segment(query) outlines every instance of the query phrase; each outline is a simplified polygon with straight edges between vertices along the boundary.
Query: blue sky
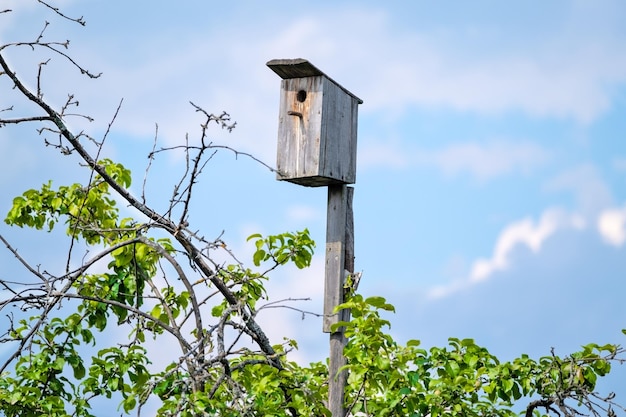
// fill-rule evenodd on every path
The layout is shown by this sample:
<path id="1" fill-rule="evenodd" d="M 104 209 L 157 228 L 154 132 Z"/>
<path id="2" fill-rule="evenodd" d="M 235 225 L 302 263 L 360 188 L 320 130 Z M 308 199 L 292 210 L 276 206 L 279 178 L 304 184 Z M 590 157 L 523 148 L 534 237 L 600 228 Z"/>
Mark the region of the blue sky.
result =
<path id="1" fill-rule="evenodd" d="M 73 119 L 70 125 L 101 136 L 121 99 L 125 99 L 104 152 L 133 168 L 138 193 L 157 122 L 161 145 L 181 144 L 186 132 L 197 138 L 200 119 L 189 104 L 190 100 L 211 112 L 229 111 L 238 126 L 231 134 L 214 130 L 215 141 L 252 154 L 274 165 L 280 80 L 264 63 L 275 58 L 305 58 L 365 101 L 359 108 L 358 167 L 354 201 L 357 269 L 363 271 L 362 290 L 367 295 L 383 295 L 398 308 L 391 331 L 400 339 L 420 338 L 426 346 L 444 343 L 448 336 L 471 337 L 507 358 L 524 352 L 536 355 L 570 351 L 587 342 L 623 343 L 626 254 L 626 59 L 626 5 L 619 1 L 494 2 L 343 2 L 319 1 L 306 5 L 290 2 L 166 2 L 60 1 L 67 13 L 86 17 L 85 29 L 61 21 L 33 3 L 8 1 L 15 12 L 1 16 L 0 41 L 35 38 L 48 18 L 50 38 L 72 39 L 71 53 L 101 77 L 97 81 L 81 79 L 78 72 L 54 60 L 46 67 L 45 84 L 48 99 L 58 104 L 70 92 L 79 97 L 82 111 L 95 117 L 93 124 Z M 312 297 L 301 308 L 321 312 L 326 192 L 275 181 L 272 173 L 250 160 L 221 151 L 206 170 L 190 220 L 208 236 L 220 235 L 236 252 L 252 253 L 244 238 L 255 232 L 274 233 L 308 227 L 319 244 L 313 267 L 307 271 L 285 270 L 270 284 L 272 297 Z M 41 139 L 30 129 L 0 129 L 1 209 L 6 212 L 13 196 L 52 177 L 56 184 L 88 178 L 73 161 L 41 146 Z M 301 360 L 317 360 L 325 356 L 327 339 L 318 320 L 283 311 L 267 313 L 266 325 L 277 342 L 284 334 L 299 339 Z M 162 156 L 148 181 L 148 197 L 157 205 L 163 205 L 182 167 L 180 158 Z M 27 77 L 34 74 L 32 53 L 23 49 L 8 56 Z M 34 264 L 55 258 L 36 244 L 29 244 Z M 0 234 L 27 243 L 30 234 L 0 226 Z M 4 264 L 13 262 L 7 253 L 0 255 Z M 0 108 L 9 100 L 0 96 Z"/>

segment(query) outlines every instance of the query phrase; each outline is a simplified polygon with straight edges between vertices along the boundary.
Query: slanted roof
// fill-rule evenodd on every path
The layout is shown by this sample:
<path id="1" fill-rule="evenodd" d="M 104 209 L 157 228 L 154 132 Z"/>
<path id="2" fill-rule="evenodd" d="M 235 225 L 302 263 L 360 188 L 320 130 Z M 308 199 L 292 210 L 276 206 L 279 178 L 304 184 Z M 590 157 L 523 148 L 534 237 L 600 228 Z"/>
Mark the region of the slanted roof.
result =
<path id="1" fill-rule="evenodd" d="M 312 64 L 308 60 L 300 58 L 295 59 L 275 59 L 267 62 L 267 66 L 283 79 L 303 78 L 308 77 L 323 76 L 327 78 L 339 87 L 345 92 L 357 100 L 359 105 L 363 103 L 361 99 L 333 80 Z"/>

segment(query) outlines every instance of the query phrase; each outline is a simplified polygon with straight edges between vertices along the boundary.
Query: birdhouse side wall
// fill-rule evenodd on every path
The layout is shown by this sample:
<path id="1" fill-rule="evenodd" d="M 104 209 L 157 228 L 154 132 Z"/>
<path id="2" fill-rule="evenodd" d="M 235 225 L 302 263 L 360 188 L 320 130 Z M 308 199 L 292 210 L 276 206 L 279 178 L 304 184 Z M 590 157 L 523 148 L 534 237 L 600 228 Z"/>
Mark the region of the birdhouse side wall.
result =
<path id="1" fill-rule="evenodd" d="M 334 179 L 336 183 L 354 184 L 356 180 L 356 160 L 357 138 L 358 100 L 345 92 L 342 88 L 326 77 L 324 80 L 322 112 L 321 141 L 320 175 Z"/>
<path id="2" fill-rule="evenodd" d="M 320 166 L 321 150 L 327 146 L 321 142 L 322 110 L 322 101 L 325 76 L 317 76 L 282 80 L 280 100 L 277 157 L 278 179 L 309 185 L 316 184 L 307 184 L 308 178 L 320 176 Z"/>

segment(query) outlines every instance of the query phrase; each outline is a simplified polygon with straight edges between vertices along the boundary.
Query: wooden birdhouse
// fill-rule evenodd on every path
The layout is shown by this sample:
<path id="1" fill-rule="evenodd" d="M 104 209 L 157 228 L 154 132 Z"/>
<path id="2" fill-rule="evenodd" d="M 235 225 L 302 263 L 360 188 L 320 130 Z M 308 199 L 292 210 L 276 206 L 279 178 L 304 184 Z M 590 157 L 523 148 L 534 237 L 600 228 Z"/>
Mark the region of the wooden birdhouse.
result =
<path id="1" fill-rule="evenodd" d="M 363 102 L 306 60 L 302 59 L 271 60 L 266 65 L 282 78 L 280 99 L 277 159 L 277 179 L 313 187 L 335 184 L 354 184 L 356 179 L 357 117 L 358 105 Z"/>

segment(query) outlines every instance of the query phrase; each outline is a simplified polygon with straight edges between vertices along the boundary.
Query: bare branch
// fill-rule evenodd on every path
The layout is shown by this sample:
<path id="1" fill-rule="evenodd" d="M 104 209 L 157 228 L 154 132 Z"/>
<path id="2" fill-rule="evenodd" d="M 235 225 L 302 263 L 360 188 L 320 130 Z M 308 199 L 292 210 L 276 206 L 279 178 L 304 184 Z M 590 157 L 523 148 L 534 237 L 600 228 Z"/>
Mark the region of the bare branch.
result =
<path id="1" fill-rule="evenodd" d="M 223 149 L 228 150 L 234 153 L 236 160 L 239 155 L 247 157 L 262 165 L 273 173 L 277 173 L 284 176 L 284 173 L 280 172 L 278 169 L 274 168 L 251 154 L 237 150 L 228 146 L 222 145 L 211 145 L 210 148 L 215 149 Z"/>
<path id="2" fill-rule="evenodd" d="M 220 149 L 227 150 L 235 154 L 236 160 L 240 155 L 247 157 L 260 164 L 266 168 L 270 171 L 277 174 L 284 175 L 284 173 L 282 173 L 277 169 L 264 162 L 260 159 L 249 153 L 243 152 L 229 146 L 225 145 L 216 145 L 212 143 L 208 143 L 207 145 L 203 146 L 207 149 Z M 154 150 L 149 154 L 149 158 L 151 158 L 156 154 L 161 152 L 174 150 L 179 149 L 194 149 L 199 150 L 203 147 L 189 145 L 187 144 L 185 145 L 180 145 L 157 149 L 159 150 Z"/>
<path id="3" fill-rule="evenodd" d="M 7 124 L 16 124 L 29 122 L 46 121 L 52 121 L 53 119 L 48 116 L 34 116 L 32 117 L 28 117 L 12 119 L 0 119 L 0 127 L 2 127 Z M 2 111 L 9 110 L 10 109 L 6 109 Z"/>
<path id="4" fill-rule="evenodd" d="M 0 234 L 0 239 L 7 248 L 30 273 L 39 278 L 42 282 L 46 283 L 47 279 L 37 270 L 32 267 L 29 263 L 25 261 L 14 247 Z"/>
<path id="5" fill-rule="evenodd" d="M 324 317 L 324 314 L 317 313 L 301 309 L 285 304 L 283 303 L 289 302 L 306 301 L 310 301 L 312 298 L 288 298 L 284 299 L 278 300 L 266 303 L 257 309 L 257 313 L 265 309 L 272 309 L 279 308 L 292 310 L 301 313 L 303 321 L 305 317 L 307 315 L 317 317 Z"/>
<path id="6" fill-rule="evenodd" d="M 39 3 L 45 6 L 54 12 L 58 15 L 66 19 L 77 23 L 83 26 L 87 25 L 82 16 L 78 18 L 72 18 L 67 16 L 61 12 L 59 8 L 51 6 L 49 4 L 42 0 L 37 0 Z"/>

